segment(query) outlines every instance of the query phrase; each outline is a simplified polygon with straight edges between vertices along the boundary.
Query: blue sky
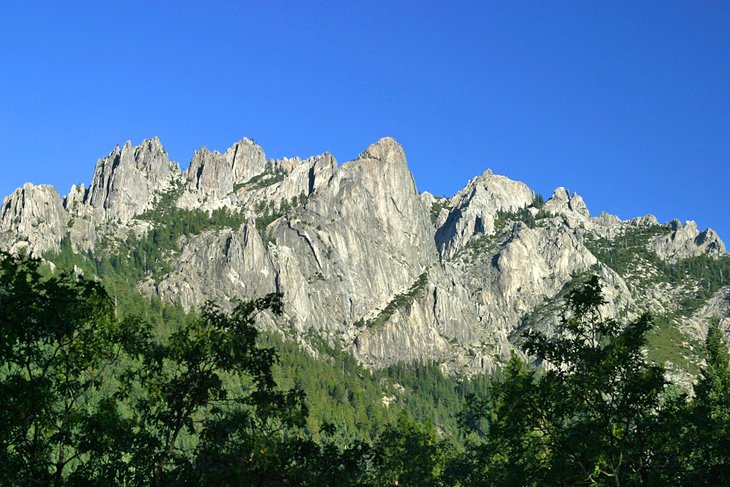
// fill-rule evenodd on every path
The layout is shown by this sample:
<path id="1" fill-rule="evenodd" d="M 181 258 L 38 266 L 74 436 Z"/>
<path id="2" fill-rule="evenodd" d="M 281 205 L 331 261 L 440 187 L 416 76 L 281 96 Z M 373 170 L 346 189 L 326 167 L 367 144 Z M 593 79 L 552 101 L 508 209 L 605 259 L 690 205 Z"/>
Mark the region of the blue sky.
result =
<path id="1" fill-rule="evenodd" d="M 487 168 L 525 182 L 547 197 L 559 185 L 583 195 L 593 215 L 605 210 L 626 218 L 653 212 L 661 219 L 695 219 L 701 227 L 711 226 L 730 242 L 730 2 L 571 2 L 567 1 L 511 2 L 324 2 L 34 2 L 5 0 L 0 9 L 0 193 L 4 195 L 26 182 L 55 184 L 64 195 L 72 183 L 89 182 L 97 159 L 128 139 L 137 144 L 143 139 L 158 135 L 172 158 L 186 168 L 195 149 L 203 145 L 220 151 L 245 135 L 256 140 L 271 157 L 333 153 L 341 163 L 353 158 L 370 143 L 388 134 L 403 144 L 419 189 L 449 196 Z"/>

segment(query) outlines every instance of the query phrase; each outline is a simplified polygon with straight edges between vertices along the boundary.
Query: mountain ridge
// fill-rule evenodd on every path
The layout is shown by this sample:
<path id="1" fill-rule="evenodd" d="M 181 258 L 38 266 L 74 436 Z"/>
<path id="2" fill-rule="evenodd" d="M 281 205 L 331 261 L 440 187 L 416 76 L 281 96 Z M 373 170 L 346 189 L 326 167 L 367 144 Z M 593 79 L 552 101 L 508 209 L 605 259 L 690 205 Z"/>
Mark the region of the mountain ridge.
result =
<path id="1" fill-rule="evenodd" d="M 727 320 L 727 309 L 721 305 L 730 281 L 724 242 L 711 228 L 700 232 L 694 221 L 661 224 L 651 215 L 624 221 L 606 213 L 593 218 L 581 196 L 559 187 L 546 202 L 525 184 L 488 171 L 472 179 L 450 199 L 418 192 L 401 145 L 388 136 L 367 147 L 355 160 L 339 165 L 329 152 L 304 159 L 266 159 L 264 150 L 250 139 L 241 139 L 223 153 L 202 148 L 196 151 L 186 171 L 170 160 L 158 137 L 133 146 L 129 141 L 98 160 L 90 186 L 74 186 L 64 198 L 51 186 L 26 184 L 4 199 L 0 216 L 0 249 L 43 256 L 67 246 L 79 253 L 117 252 L 128 256 L 131 243 L 171 224 L 170 214 L 196 218 L 224 212 L 231 224 L 178 235 L 162 259 L 165 269 L 147 270 L 145 278 L 135 284 L 140 291 L 193 310 L 209 299 L 220 303 L 256 297 L 264 292 L 277 291 L 285 293 L 284 326 L 265 316 L 261 325 L 283 330 L 304 340 L 310 332 L 354 354 L 361 363 L 378 368 L 400 362 L 437 362 L 449 373 L 468 374 L 494 370 L 519 348 L 518 332 L 528 326 L 550 327 L 559 316 L 544 312 L 563 290 L 589 271 L 602 277 L 609 302 L 604 310 L 608 317 L 649 311 L 672 318 L 689 340 L 700 339 L 710 318 Z M 702 266 L 721 276 L 710 284 L 692 276 L 684 281 L 672 274 L 674 268 L 684 269 L 691 259 L 703 259 Z M 702 292 L 692 309 L 675 304 Z M 630 266 L 610 261 L 616 254 L 635 262 Z M 654 282 L 648 276 L 661 274 L 672 283 Z M 719 316 L 710 315 L 703 306 L 718 310 Z"/>

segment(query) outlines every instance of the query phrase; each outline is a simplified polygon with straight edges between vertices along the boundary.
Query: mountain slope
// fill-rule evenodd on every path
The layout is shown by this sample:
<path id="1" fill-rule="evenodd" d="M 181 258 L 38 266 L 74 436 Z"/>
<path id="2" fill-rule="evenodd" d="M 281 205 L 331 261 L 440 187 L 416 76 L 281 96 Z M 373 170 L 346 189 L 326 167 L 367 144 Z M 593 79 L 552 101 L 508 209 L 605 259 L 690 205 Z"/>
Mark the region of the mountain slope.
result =
<path id="1" fill-rule="evenodd" d="M 678 374 L 694 371 L 701 358 L 694 351 L 710 320 L 727 320 L 730 266 L 722 239 L 711 229 L 700 232 L 693 222 L 659 224 L 652 215 L 624 222 L 608 213 L 593 218 L 581 197 L 559 187 L 547 202 L 525 185 L 488 171 L 472 180 L 452 198 L 436 198 L 427 193 L 419 194 L 399 143 L 388 137 L 368 147 L 357 159 L 339 166 L 330 154 L 301 159 L 266 160 L 264 149 L 244 138 L 222 154 L 201 147 L 185 172 L 169 159 L 158 138 L 133 147 L 129 142 L 98 161 L 89 187 L 75 185 L 63 200 L 53 187 L 27 184 L 4 199 L 0 216 L 0 248 L 44 257 L 63 251 L 107 256 L 140 291 L 193 310 L 209 299 L 225 305 L 233 300 L 254 298 L 275 290 L 285 293 L 284 319 L 261 318 L 261 327 L 279 331 L 306 346 L 316 338 L 353 354 L 363 365 L 378 368 L 398 363 L 437 362 L 445 372 L 468 375 L 495 369 L 519 346 L 521 332 L 534 326 L 550 330 L 558 318 L 560 296 L 581 277 L 594 272 L 602 278 L 609 303 L 603 309 L 605 316 L 633 316 L 649 310 L 660 318 L 651 352 L 657 361 L 671 361 Z"/>

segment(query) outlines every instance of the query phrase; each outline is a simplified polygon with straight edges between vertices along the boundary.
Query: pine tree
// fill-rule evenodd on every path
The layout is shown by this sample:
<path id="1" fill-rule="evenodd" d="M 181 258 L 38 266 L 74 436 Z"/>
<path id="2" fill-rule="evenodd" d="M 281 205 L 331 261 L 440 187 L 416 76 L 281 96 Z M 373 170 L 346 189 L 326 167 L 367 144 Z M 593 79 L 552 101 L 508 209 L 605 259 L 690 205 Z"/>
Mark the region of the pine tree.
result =
<path id="1" fill-rule="evenodd" d="M 716 322 L 709 328 L 706 340 L 706 364 L 702 371 L 701 376 L 695 388 L 695 397 L 692 404 L 691 422 L 694 428 L 694 436 L 688 448 L 692 450 L 691 463 L 693 474 L 692 483 L 696 485 L 719 485 L 727 482 L 730 477 L 730 354 L 722 331 Z"/>

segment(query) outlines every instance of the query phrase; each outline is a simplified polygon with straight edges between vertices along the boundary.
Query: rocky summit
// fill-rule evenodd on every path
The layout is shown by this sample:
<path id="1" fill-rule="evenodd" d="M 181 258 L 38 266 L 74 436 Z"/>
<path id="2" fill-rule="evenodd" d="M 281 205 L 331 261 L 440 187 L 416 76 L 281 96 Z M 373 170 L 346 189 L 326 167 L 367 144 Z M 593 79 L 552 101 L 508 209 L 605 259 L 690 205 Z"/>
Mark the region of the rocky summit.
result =
<path id="1" fill-rule="evenodd" d="M 730 268 L 722 239 L 711 229 L 699 231 L 694 221 L 660 223 L 651 215 L 624 221 L 605 212 L 593 217 L 580 196 L 558 187 L 547 201 L 524 184 L 486 170 L 449 199 L 419 192 L 401 146 L 392 138 L 380 139 L 354 159 L 341 165 L 328 153 L 303 159 L 267 159 L 263 149 L 245 137 L 223 153 L 202 148 L 196 151 L 186 171 L 170 160 L 160 141 L 155 137 L 135 147 L 128 142 L 97 161 L 90 185 L 75 185 L 64 198 L 51 186 L 26 184 L 4 199 L 0 213 L 0 248 L 13 253 L 28 253 L 53 263 L 63 252 L 142 261 L 134 286 L 141 292 L 194 310 L 210 299 L 224 307 L 238 299 L 252 299 L 277 290 L 285 295 L 283 317 L 261 316 L 260 326 L 277 331 L 305 346 L 315 338 L 349 352 L 368 367 L 382 367 L 401 362 L 437 362 L 446 373 L 467 375 L 496 369 L 520 348 L 522 332 L 534 328 L 550 330 L 560 318 L 564 294 L 589 274 L 598 274 L 605 288 L 605 317 L 628 317 L 651 311 L 660 324 L 650 338 L 649 355 L 680 377 L 691 373 L 701 360 L 696 350 L 711 321 L 730 321 Z M 139 251 L 144 242 L 152 252 Z"/>

